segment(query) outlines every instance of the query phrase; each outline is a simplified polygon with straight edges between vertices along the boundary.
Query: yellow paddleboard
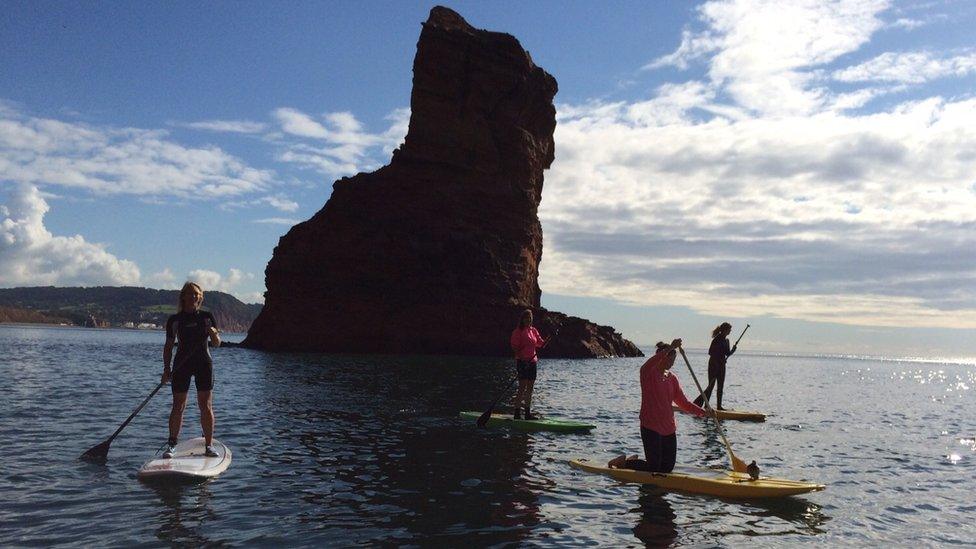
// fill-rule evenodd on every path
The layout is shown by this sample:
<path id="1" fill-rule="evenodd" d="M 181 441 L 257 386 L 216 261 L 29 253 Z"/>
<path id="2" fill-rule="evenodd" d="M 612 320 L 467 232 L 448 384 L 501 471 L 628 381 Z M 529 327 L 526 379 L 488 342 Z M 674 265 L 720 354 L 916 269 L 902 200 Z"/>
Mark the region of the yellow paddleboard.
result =
<path id="1" fill-rule="evenodd" d="M 727 409 L 723 410 L 716 410 L 719 420 L 732 420 L 745 421 L 764 422 L 766 418 L 766 415 L 758 412 L 744 411 Z M 685 413 L 676 406 L 673 406 L 673 411 Z"/>
<path id="2" fill-rule="evenodd" d="M 764 477 L 753 481 L 747 473 L 677 466 L 672 473 L 655 473 L 625 469 L 614 469 L 588 459 L 570 460 L 569 464 L 576 469 L 608 476 L 622 482 L 654 485 L 667 490 L 709 495 L 730 498 L 765 498 L 782 497 L 824 490 L 825 485 L 790 480 Z"/>

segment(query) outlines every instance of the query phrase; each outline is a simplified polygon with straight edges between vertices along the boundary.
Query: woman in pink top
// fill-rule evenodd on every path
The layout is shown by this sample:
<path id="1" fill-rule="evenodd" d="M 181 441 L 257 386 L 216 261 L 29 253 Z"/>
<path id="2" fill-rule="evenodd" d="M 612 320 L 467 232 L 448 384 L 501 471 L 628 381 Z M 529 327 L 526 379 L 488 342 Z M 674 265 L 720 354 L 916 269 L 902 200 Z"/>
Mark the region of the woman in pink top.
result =
<path id="1" fill-rule="evenodd" d="M 537 349 L 544 347 L 549 341 L 542 338 L 537 329 L 533 325 L 533 315 L 531 309 L 526 309 L 521 315 L 519 325 L 513 330 L 510 342 L 516 361 L 517 376 L 519 384 L 514 404 L 515 406 L 514 419 L 539 419 L 530 410 L 532 394 L 537 374 Z M 525 414 L 523 417 L 520 404 L 524 404 Z"/>
<path id="2" fill-rule="evenodd" d="M 706 415 L 706 411 L 688 400 L 682 390 L 676 376 L 669 371 L 675 360 L 677 350 L 681 345 L 681 339 L 676 339 L 671 344 L 657 343 L 657 353 L 644 363 L 640 370 L 640 377 L 642 397 L 640 416 L 640 429 L 646 460 L 641 460 L 634 456 L 621 455 L 608 463 L 609 467 L 668 473 L 673 470 L 676 460 L 676 427 L 672 403 L 676 405 L 683 411 L 700 417 Z"/>

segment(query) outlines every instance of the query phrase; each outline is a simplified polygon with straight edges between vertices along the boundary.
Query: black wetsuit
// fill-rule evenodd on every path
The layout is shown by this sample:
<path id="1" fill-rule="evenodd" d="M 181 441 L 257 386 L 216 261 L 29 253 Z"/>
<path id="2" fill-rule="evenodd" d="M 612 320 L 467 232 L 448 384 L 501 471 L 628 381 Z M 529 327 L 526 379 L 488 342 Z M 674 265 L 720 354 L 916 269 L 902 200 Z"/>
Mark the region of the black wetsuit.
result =
<path id="1" fill-rule="evenodd" d="M 209 391 L 213 389 L 214 381 L 212 359 L 209 349 L 210 327 L 217 328 L 216 322 L 210 311 L 200 311 L 194 312 L 180 312 L 169 317 L 166 324 L 166 337 L 168 342 L 177 341 L 178 345 L 176 355 L 173 361 L 172 380 L 172 393 L 184 393 L 188 391 L 191 377 L 194 378 L 197 391 Z"/>
<path id="2" fill-rule="evenodd" d="M 727 359 L 730 356 L 734 353 L 727 338 L 718 336 L 713 339 L 709 349 L 708 378 L 708 385 L 704 391 L 705 401 L 709 400 L 713 387 L 717 384 L 717 408 L 722 409 L 722 402 Z M 702 406 L 704 402 L 700 395 L 694 402 L 697 406 Z"/>

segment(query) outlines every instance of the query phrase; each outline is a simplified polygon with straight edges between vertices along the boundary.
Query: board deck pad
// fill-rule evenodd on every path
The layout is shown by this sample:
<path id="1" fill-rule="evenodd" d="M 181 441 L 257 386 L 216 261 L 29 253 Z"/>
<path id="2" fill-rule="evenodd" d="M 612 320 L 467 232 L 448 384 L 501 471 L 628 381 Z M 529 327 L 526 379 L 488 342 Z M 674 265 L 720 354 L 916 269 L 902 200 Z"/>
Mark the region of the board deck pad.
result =
<path id="1" fill-rule="evenodd" d="M 212 439 L 212 446 L 219 456 L 215 457 L 205 457 L 205 440 L 202 436 L 178 443 L 173 458 L 164 458 L 159 454 L 142 466 L 137 474 L 140 479 L 159 479 L 168 477 L 190 479 L 204 479 L 217 476 L 229 467 L 232 459 L 232 451 L 217 439 Z"/>
<path id="2" fill-rule="evenodd" d="M 724 470 L 717 470 L 693 467 L 677 466 L 672 473 L 656 473 L 626 469 L 609 468 L 605 464 L 583 458 L 569 461 L 570 466 L 583 471 L 605 475 L 622 482 L 653 485 L 667 490 L 701 494 L 730 498 L 759 498 L 782 497 L 824 490 L 825 486 L 821 484 L 766 477 L 761 476 L 753 481 L 748 474 Z"/>
<path id="3" fill-rule="evenodd" d="M 511 414 L 493 413 L 487 424 L 490 427 L 509 427 L 523 430 L 536 431 L 575 432 L 585 432 L 594 429 L 595 425 L 588 424 L 574 421 L 551 418 L 541 418 L 536 420 L 514 419 Z M 476 422 L 483 412 L 469 411 L 461 411 L 459 416 Z"/>

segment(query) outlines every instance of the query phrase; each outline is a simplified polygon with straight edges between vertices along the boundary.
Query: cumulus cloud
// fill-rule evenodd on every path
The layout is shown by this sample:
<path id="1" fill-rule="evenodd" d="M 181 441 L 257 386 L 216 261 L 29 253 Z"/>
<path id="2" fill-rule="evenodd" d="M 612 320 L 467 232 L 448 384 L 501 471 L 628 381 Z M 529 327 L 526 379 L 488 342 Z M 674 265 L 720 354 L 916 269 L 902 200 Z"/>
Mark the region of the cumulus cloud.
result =
<path id="1" fill-rule="evenodd" d="M 227 275 L 222 275 L 218 272 L 201 269 L 190 271 L 187 276 L 187 280 L 199 284 L 205 291 L 210 290 L 220 291 L 228 293 L 232 293 L 243 283 L 250 281 L 254 279 L 254 275 L 235 268 L 230 268 Z"/>
<path id="2" fill-rule="evenodd" d="M 98 127 L 24 115 L 9 108 L 0 111 L 0 180 L 32 185 L 52 185 L 83 189 L 101 194 L 130 194 L 151 197 L 168 196 L 222 198 L 265 190 L 273 183 L 273 172 L 253 168 L 217 147 L 190 148 L 170 140 L 165 131 L 124 128 Z"/>
<path id="3" fill-rule="evenodd" d="M 8 287 L 15 286 L 60 285 L 87 286 L 106 284 L 121 285 L 136 285 L 140 279 L 140 272 L 135 263 L 117 257 L 107 251 L 104 245 L 88 242 L 81 235 L 67 236 L 54 236 L 44 225 L 44 216 L 49 210 L 49 205 L 37 188 L 26 184 L 12 185 L 4 182 L 3 188 L 6 192 L 5 201 L 0 207 L 0 285 Z"/>
<path id="4" fill-rule="evenodd" d="M 707 64 L 709 79 L 662 85 L 645 101 L 558 105 L 557 148 L 540 211 L 547 239 L 540 284 L 550 293 L 611 298 L 628 304 L 688 306 L 705 314 L 734 317 L 770 314 L 790 318 L 874 325 L 976 327 L 976 210 L 976 99 L 918 96 L 882 110 L 868 111 L 863 107 L 892 89 L 874 86 L 837 92 L 829 88 L 823 69 L 862 47 L 880 27 L 887 2 L 709 2 L 698 9 L 702 29 L 686 33 L 676 52 L 651 64 L 680 66 L 697 61 Z M 833 74 L 878 74 L 869 62 Z M 948 74 L 960 75 L 959 55 Z"/>

